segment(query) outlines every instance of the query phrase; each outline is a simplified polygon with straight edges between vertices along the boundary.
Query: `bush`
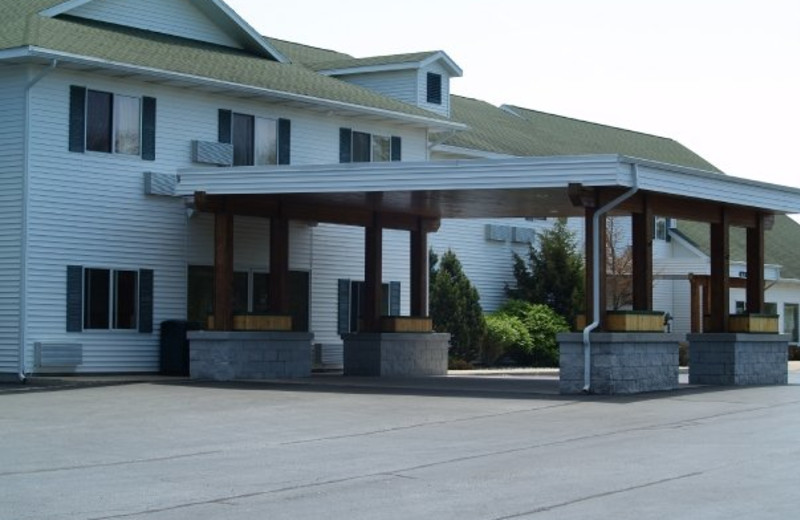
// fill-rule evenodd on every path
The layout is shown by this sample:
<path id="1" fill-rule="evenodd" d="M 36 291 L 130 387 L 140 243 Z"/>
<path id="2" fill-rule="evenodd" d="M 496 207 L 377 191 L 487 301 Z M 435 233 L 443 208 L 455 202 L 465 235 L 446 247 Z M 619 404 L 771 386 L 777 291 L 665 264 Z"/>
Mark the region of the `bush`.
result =
<path id="1" fill-rule="evenodd" d="M 529 332 L 521 320 L 515 316 L 500 313 L 496 313 L 486 317 L 487 332 L 482 349 L 482 357 L 484 365 L 492 365 L 505 355 L 509 355 L 516 359 L 530 356 L 533 346 Z"/>
<path id="2" fill-rule="evenodd" d="M 530 352 L 526 353 L 525 347 L 516 348 L 508 352 L 517 363 L 523 365 L 545 366 L 550 367 L 558 366 L 559 360 L 559 352 L 556 334 L 569 331 L 569 326 L 565 318 L 559 315 L 551 308 L 546 305 L 529 303 L 517 300 L 508 300 L 497 313 L 515 317 L 522 322 L 528 333 L 531 343 Z"/>

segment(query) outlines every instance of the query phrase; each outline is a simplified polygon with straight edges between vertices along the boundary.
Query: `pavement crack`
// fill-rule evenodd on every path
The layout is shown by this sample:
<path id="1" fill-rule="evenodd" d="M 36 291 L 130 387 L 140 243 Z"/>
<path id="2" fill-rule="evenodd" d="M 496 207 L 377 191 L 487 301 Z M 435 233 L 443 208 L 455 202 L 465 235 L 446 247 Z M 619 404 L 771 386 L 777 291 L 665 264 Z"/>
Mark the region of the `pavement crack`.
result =
<path id="1" fill-rule="evenodd" d="M 680 480 L 697 477 L 703 475 L 703 472 L 694 472 L 676 476 L 670 477 L 623 488 L 590 495 L 563 502 L 541 507 L 527 511 L 505 516 L 492 518 L 492 520 L 509 520 L 531 516 L 546 512 L 548 512 L 580 503 L 626 493 L 632 491 L 648 488 Z"/>
<path id="2" fill-rule="evenodd" d="M 145 464 L 170 461 L 216 454 L 223 452 L 220 450 L 212 451 L 200 452 L 163 457 L 129 460 L 104 463 L 66 466 L 51 468 L 6 472 L 0 472 L 0 477 L 40 474 L 66 471 L 70 471 L 99 468 L 122 466 L 136 464 Z"/>

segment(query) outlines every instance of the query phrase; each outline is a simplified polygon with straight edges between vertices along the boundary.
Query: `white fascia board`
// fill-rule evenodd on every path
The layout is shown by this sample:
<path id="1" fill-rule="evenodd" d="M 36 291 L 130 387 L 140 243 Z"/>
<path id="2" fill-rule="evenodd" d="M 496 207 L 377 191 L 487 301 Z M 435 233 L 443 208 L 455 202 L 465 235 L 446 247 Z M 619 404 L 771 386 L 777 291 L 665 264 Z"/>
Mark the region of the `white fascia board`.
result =
<path id="1" fill-rule="evenodd" d="M 31 56 L 32 47 L 27 46 L 19 47 L 0 50 L 0 61 L 7 60 L 12 60 L 26 58 Z"/>
<path id="2" fill-rule="evenodd" d="M 290 63 L 289 59 L 281 53 L 273 46 L 257 31 L 222 0 L 210 0 L 209 3 L 216 7 L 220 11 L 229 19 L 234 22 L 239 29 L 244 32 L 251 41 L 257 46 L 272 56 L 281 63 Z"/>
<path id="3" fill-rule="evenodd" d="M 425 127 L 455 130 L 465 130 L 467 126 L 459 123 L 399 112 L 310 96 L 241 84 L 199 76 L 111 61 L 34 47 L 28 47 L 24 53 L 15 55 L 16 58 L 25 57 L 35 58 L 56 59 L 63 62 L 141 74 L 169 81 L 181 81 L 198 85 L 211 87 L 232 92 L 246 93 L 276 99 L 305 103 L 335 110 L 341 110 L 366 115 L 375 116 Z"/>
<path id="4" fill-rule="evenodd" d="M 760 208 L 781 213 L 800 213 L 800 189 L 731 176 L 723 174 L 629 157 L 621 157 L 622 161 L 637 165 L 639 188 L 672 195 L 688 197 L 749 207 Z M 632 177 L 629 184 L 633 184 Z"/>
<path id="5" fill-rule="evenodd" d="M 88 3 L 93 0 L 70 0 L 39 12 L 39 14 L 46 17 L 54 17 L 65 13 Z"/>
<path id="6" fill-rule="evenodd" d="M 469 156 L 478 159 L 505 159 L 519 157 L 514 155 L 497 153 L 481 150 L 454 146 L 443 144 L 436 145 L 431 148 L 432 151 L 437 152 Z"/>
<path id="7" fill-rule="evenodd" d="M 210 195 L 221 194 L 286 194 L 415 191 L 526 189 L 566 188 L 571 183 L 582 183 L 586 186 L 615 186 L 620 173 L 619 169 L 629 167 L 621 164 L 617 155 L 597 155 L 524 158 L 490 160 L 434 161 L 410 163 L 370 163 L 277 167 L 246 167 L 185 169 L 180 171 L 176 195 L 190 195 L 196 192 L 204 192 Z"/>
<path id="8" fill-rule="evenodd" d="M 448 70 L 451 77 L 459 77 L 463 76 L 463 70 L 443 51 L 438 51 L 421 62 L 422 67 L 437 61 L 442 61 L 444 65 Z"/>

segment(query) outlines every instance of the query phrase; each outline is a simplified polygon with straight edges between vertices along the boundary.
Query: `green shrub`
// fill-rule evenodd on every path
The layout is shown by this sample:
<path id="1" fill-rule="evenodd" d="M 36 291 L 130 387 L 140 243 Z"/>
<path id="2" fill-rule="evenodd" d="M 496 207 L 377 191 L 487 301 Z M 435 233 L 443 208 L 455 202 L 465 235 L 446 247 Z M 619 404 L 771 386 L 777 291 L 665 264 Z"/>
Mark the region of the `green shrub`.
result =
<path id="1" fill-rule="evenodd" d="M 500 313 L 496 313 L 486 317 L 487 332 L 482 349 L 482 360 L 485 365 L 493 365 L 503 356 L 508 355 L 515 359 L 529 357 L 532 350 L 532 342 L 527 329 L 521 320 L 515 316 Z"/>
<path id="2" fill-rule="evenodd" d="M 517 349 L 507 352 L 518 364 L 540 366 L 558 366 L 559 358 L 558 344 L 556 337 L 558 333 L 569 331 L 569 326 L 565 318 L 557 314 L 552 308 L 542 304 L 532 304 L 517 300 L 508 300 L 497 313 L 517 317 L 527 329 L 531 342 L 531 349 L 527 355 L 524 348 Z"/>

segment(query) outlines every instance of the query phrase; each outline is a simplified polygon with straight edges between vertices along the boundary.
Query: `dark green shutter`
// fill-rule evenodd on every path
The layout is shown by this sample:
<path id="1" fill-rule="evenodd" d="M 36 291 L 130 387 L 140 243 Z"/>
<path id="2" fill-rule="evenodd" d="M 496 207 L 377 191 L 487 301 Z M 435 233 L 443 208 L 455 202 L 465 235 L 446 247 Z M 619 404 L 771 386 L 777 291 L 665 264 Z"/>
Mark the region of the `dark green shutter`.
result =
<path id="1" fill-rule="evenodd" d="M 231 144 L 232 142 L 232 111 L 223 109 L 219 109 L 218 114 L 218 142 L 222 143 Z"/>
<path id="2" fill-rule="evenodd" d="M 86 106 L 86 87 L 70 86 L 69 132 L 69 152 L 85 152 L 85 128 Z"/>
<path id="3" fill-rule="evenodd" d="M 348 128 L 340 128 L 340 163 L 348 163 L 352 162 L 352 130 Z"/>
<path id="4" fill-rule="evenodd" d="M 142 159 L 150 161 L 154 161 L 156 152 L 156 99 L 151 97 L 143 97 L 142 102 Z"/>
<path id="5" fill-rule="evenodd" d="M 83 329 L 83 266 L 67 266 L 66 295 L 66 332 L 81 332 Z"/>
<path id="6" fill-rule="evenodd" d="M 400 137 L 396 136 L 391 136 L 391 161 L 401 161 L 402 153 L 402 141 Z"/>
<path id="7" fill-rule="evenodd" d="M 401 282 L 390 282 L 389 295 L 389 316 L 400 316 L 401 296 Z"/>
<path id="8" fill-rule="evenodd" d="M 289 165 L 291 162 L 290 156 L 291 152 L 291 121 L 287 119 L 278 119 L 278 165 Z"/>
<path id="9" fill-rule="evenodd" d="M 338 311 L 337 320 L 338 324 L 337 329 L 339 334 L 344 334 L 350 332 L 350 291 L 351 283 L 349 279 L 338 279 Z"/>
<path id="10" fill-rule="evenodd" d="M 153 333 L 153 303 L 154 299 L 153 290 L 154 270 L 142 269 L 139 273 L 139 333 Z"/>

